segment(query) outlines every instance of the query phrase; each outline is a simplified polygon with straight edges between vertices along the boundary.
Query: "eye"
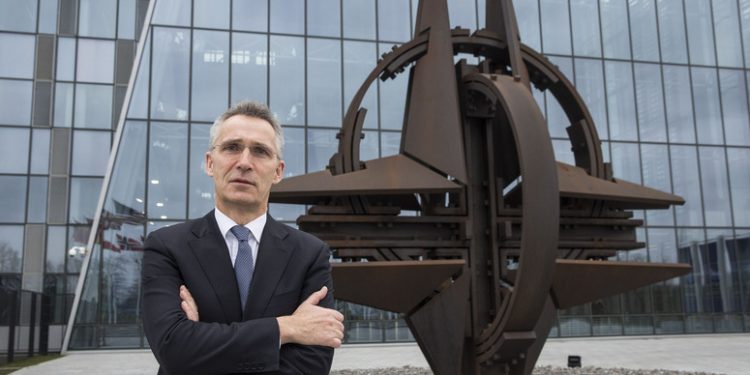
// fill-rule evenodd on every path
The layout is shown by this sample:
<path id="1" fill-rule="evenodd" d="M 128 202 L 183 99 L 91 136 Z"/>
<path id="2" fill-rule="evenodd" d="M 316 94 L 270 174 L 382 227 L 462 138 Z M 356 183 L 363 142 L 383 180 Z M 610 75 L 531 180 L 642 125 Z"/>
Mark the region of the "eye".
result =
<path id="1" fill-rule="evenodd" d="M 238 143 L 233 142 L 230 142 L 226 143 L 221 146 L 221 150 L 222 152 L 231 153 L 240 153 L 244 147 Z"/>
<path id="2" fill-rule="evenodd" d="M 269 157 L 272 155 L 271 151 L 267 148 L 263 146 L 256 146 L 252 148 L 252 153 L 257 156 L 262 157 Z"/>

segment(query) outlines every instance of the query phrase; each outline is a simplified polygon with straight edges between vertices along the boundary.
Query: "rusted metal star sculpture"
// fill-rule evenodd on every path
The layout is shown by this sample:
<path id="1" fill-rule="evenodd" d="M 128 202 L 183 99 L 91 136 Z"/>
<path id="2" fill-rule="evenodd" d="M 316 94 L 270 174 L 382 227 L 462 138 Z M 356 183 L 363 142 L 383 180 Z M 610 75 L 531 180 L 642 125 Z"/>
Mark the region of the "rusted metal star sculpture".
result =
<path id="1" fill-rule="evenodd" d="M 603 162 L 600 142 L 592 118 L 578 93 L 560 71 L 537 52 L 520 43 L 511 1 L 487 0 L 486 27 L 471 34 L 466 29 L 450 29 L 446 0 L 420 1 L 414 39 L 385 54 L 354 97 L 343 120 L 338 149 L 327 170 L 286 179 L 273 188 L 271 202 L 310 204 L 307 214 L 297 218 L 300 228 L 325 240 L 342 262 L 333 265 L 336 298 L 404 314 L 415 338 L 435 374 L 530 374 L 556 316 L 556 311 L 689 273 L 689 265 L 636 263 L 608 261 L 617 251 L 642 248 L 644 244 L 636 240 L 635 229 L 643 222 L 632 218 L 632 209 L 664 208 L 685 202 L 679 197 L 614 178 L 609 164 Z M 410 76 L 399 155 L 362 162 L 359 150 L 366 110 L 360 104 L 375 79 L 388 80 L 409 68 Z M 571 125 L 567 128 L 576 166 L 556 162 L 546 122 L 532 94 L 531 87 L 550 92 L 563 108 Z M 482 58 L 477 65 L 453 61 L 458 53 L 469 53 Z"/>

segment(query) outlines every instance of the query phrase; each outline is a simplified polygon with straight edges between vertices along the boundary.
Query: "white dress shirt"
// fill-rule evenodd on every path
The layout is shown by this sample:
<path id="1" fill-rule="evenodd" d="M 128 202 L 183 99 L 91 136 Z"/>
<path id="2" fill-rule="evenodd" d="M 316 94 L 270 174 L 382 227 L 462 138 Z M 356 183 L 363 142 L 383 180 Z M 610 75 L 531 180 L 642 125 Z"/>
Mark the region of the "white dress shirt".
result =
<path id="1" fill-rule="evenodd" d="M 217 208 L 215 208 L 215 219 L 226 243 L 233 267 L 237 256 L 239 242 L 231 231 L 231 228 L 240 224 L 236 223 Z M 252 252 L 253 267 L 256 263 L 259 245 L 262 233 L 267 221 L 267 213 L 265 213 L 243 226 L 249 229 L 252 234 L 253 239 L 249 239 L 248 242 Z"/>

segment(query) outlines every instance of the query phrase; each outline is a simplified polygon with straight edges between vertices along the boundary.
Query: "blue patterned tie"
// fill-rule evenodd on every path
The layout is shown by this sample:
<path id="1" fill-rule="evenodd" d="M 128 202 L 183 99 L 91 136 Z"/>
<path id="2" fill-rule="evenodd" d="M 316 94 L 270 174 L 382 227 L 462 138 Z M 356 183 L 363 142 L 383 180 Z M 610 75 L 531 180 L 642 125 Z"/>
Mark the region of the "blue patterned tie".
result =
<path id="1" fill-rule="evenodd" d="M 254 270 L 252 251 L 248 241 L 252 235 L 249 229 L 243 226 L 237 225 L 230 229 L 233 234 L 239 241 L 238 250 L 234 267 L 240 294 L 241 306 L 244 312 L 245 303 L 247 299 L 251 281 Z"/>

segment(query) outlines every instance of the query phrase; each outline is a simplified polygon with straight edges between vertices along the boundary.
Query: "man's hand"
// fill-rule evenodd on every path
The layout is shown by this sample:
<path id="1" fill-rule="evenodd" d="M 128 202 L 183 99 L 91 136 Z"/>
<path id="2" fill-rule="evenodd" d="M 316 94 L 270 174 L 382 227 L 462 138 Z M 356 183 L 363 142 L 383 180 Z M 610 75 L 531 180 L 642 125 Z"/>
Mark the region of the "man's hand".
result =
<path id="1" fill-rule="evenodd" d="M 185 313 L 188 319 L 194 322 L 199 321 L 199 317 L 198 308 L 196 303 L 191 294 L 185 285 L 181 285 L 179 293 L 181 300 L 182 298 L 181 307 Z"/>
<path id="2" fill-rule="evenodd" d="M 340 347 L 344 336 L 343 315 L 335 310 L 317 306 L 317 305 L 326 295 L 328 291 L 327 287 L 323 286 L 320 290 L 310 295 L 295 311 L 291 316 L 283 316 L 277 318 L 280 334 L 280 342 L 282 345 L 288 343 L 296 343 L 304 345 L 315 345 L 326 346 L 336 348 Z"/>

